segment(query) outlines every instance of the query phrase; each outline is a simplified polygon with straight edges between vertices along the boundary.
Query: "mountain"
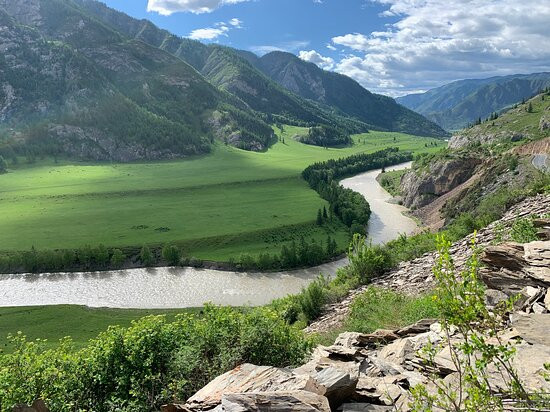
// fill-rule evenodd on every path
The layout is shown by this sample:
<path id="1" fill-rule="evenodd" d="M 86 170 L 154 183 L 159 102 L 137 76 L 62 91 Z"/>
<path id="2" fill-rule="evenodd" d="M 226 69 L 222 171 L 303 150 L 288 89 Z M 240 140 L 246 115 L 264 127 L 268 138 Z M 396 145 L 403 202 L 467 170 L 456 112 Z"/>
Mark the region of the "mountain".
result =
<path id="1" fill-rule="evenodd" d="M 186 62 L 194 68 L 212 84 L 236 97 L 247 104 L 250 108 L 268 115 L 267 120 L 302 125 L 325 124 L 345 129 L 351 133 L 365 131 L 372 126 L 343 114 L 335 113 L 332 108 L 307 101 L 277 84 L 254 67 L 234 49 L 217 45 L 206 45 L 197 41 L 179 37 L 157 27 L 147 20 L 138 20 L 94 0 L 75 0 L 84 10 L 115 30 L 130 38 L 143 42 L 167 52 Z"/>
<path id="2" fill-rule="evenodd" d="M 264 150 L 274 141 L 274 135 L 270 124 L 278 122 L 308 126 L 325 125 L 350 133 L 364 132 L 370 129 L 395 130 L 439 137 L 443 132 L 430 122 L 398 105 L 391 99 L 371 94 L 350 79 L 342 79 L 357 86 L 356 93 L 375 98 L 353 111 L 334 99 L 305 98 L 284 87 L 253 64 L 237 50 L 217 45 L 208 45 L 175 36 L 145 20 L 137 20 L 93 0 L 0 0 L 1 29 L 0 37 L 3 53 L 0 59 L 0 154 L 10 156 L 14 154 L 30 156 L 63 154 L 80 158 L 125 161 L 179 157 L 207 153 L 215 139 L 249 150 Z"/>
<path id="3" fill-rule="evenodd" d="M 186 156 L 208 152 L 213 138 L 224 136 L 234 145 L 247 149 L 261 150 L 273 142 L 272 128 L 242 101 L 212 85 L 192 67 L 177 57 L 141 41 L 130 39 L 87 14 L 74 2 L 67 0 L 0 0 L 0 43 L 4 47 L 0 62 L 0 116 L 4 146 L 3 152 L 66 154 L 82 158 L 125 161 Z"/>
<path id="4" fill-rule="evenodd" d="M 447 130 L 457 130 L 464 127 L 480 118 L 485 119 L 493 113 L 498 112 L 524 99 L 529 98 L 543 89 L 550 86 L 550 73 L 538 73 L 525 75 L 514 75 L 484 79 L 461 80 L 429 91 L 425 93 L 408 95 L 395 99 L 401 104 L 425 116 Z"/>
<path id="5" fill-rule="evenodd" d="M 349 77 L 322 70 L 315 65 L 304 61 L 289 53 L 275 52 L 267 54 L 261 58 L 250 52 L 214 45 L 206 45 L 196 41 L 178 37 L 165 30 L 159 29 L 147 20 L 137 20 L 93 0 L 77 0 L 87 11 L 128 36 L 158 47 L 182 59 L 191 65 L 213 84 L 239 97 L 255 110 L 270 114 L 277 120 L 295 123 L 299 122 L 322 123 L 346 128 L 351 131 L 359 131 L 366 127 L 375 129 L 397 131 L 439 137 L 447 135 L 443 130 L 418 114 L 399 105 L 391 98 L 371 93 Z"/>
<path id="6" fill-rule="evenodd" d="M 392 98 L 385 96 L 371 93 L 354 80 L 344 75 L 320 69 L 317 65 L 305 61 L 290 53 L 276 51 L 267 54 L 262 57 L 258 57 L 251 53 L 241 52 L 246 59 L 265 74 L 282 86 L 302 97 L 326 105 L 337 108 L 341 112 L 381 129 L 440 137 L 447 135 L 444 131 L 425 118 L 399 104 Z"/>

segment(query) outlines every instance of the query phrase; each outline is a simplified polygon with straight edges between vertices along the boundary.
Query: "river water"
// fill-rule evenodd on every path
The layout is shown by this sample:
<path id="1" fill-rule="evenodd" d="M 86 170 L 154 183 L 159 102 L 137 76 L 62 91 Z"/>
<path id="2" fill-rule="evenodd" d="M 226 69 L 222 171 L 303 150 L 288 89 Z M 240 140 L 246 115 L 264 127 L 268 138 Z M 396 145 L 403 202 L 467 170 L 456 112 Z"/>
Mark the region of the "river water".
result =
<path id="1" fill-rule="evenodd" d="M 21 306 L 70 304 L 94 307 L 158 309 L 196 307 L 208 302 L 216 304 L 237 306 L 266 304 L 274 299 L 297 293 L 320 274 L 332 276 L 338 268 L 346 264 L 347 260 L 343 259 L 317 267 L 295 271 L 272 273 L 245 273 L 189 268 L 169 268 L 135 269 L 105 272 L 12 275 L 0 276 L 0 306 Z M 386 202 L 392 197 L 375 181 L 381 170 L 375 170 L 343 180 L 341 184 L 364 195 L 371 205 L 372 214 L 369 226 L 369 235 L 374 245 L 395 239 L 400 233 L 410 233 L 416 229 L 415 222 L 402 214 L 406 208 Z M 410 162 L 387 169 L 392 170 L 410 167 Z"/>

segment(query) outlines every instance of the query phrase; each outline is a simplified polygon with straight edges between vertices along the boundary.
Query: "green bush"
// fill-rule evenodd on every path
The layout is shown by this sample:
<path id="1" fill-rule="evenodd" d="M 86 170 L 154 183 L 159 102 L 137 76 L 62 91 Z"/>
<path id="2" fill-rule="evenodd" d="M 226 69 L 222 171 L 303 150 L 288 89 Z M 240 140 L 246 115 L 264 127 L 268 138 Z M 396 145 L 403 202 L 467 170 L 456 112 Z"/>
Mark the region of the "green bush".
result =
<path id="1" fill-rule="evenodd" d="M 516 219 L 513 223 L 510 230 L 510 237 L 512 241 L 520 243 L 528 243 L 537 240 L 537 230 L 533 223 L 533 220 L 530 218 L 522 218 L 520 219 Z"/>
<path id="2" fill-rule="evenodd" d="M 301 312 L 305 318 L 304 320 L 308 322 L 318 317 L 320 314 L 323 307 L 327 302 L 328 298 L 328 287 L 329 283 L 327 279 L 321 276 L 316 280 L 309 284 L 298 296 L 298 302 Z"/>
<path id="3" fill-rule="evenodd" d="M 118 411 L 155 411 L 164 403 L 187 398 L 215 377 L 242 363 L 268 364 L 283 367 L 295 366 L 303 362 L 314 345 L 300 330 L 287 324 L 273 309 L 261 308 L 243 311 L 225 307 L 206 306 L 201 315 L 186 314 L 169 323 L 161 316 L 147 317 L 135 322 L 129 328 L 111 327 L 82 350 L 76 351 L 67 338 L 55 349 L 45 350 L 40 342 L 27 342 L 22 334 L 12 338 L 15 348 L 14 353 L 0 355 L 0 412 L 10 411 L 13 404 L 24 402 L 29 404 L 36 398 L 43 398 L 52 410 L 61 412 L 80 410 L 92 410 L 97 412 Z"/>
<path id="4" fill-rule="evenodd" d="M 355 298 L 351 306 L 351 311 L 345 325 L 346 330 L 350 330 L 365 333 L 370 333 L 378 329 L 396 329 L 413 323 L 421 319 L 438 317 L 439 313 L 437 306 L 434 301 L 432 296 L 423 296 L 413 297 L 400 294 L 390 290 L 373 287 L 369 287 L 363 294 Z"/>
<path id="5" fill-rule="evenodd" d="M 163 247 L 162 252 L 162 256 L 165 261 L 169 264 L 173 266 L 175 266 L 179 265 L 181 260 L 182 254 L 180 249 L 175 245 L 172 245 L 168 244 Z"/>

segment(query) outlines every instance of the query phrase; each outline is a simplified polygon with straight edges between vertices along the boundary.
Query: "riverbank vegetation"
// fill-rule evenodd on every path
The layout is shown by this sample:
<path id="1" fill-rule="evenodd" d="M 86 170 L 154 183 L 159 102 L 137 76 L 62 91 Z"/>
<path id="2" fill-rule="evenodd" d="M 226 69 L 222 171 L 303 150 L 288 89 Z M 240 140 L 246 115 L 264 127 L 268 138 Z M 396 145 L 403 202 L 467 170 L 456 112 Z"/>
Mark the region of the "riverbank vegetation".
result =
<path id="1" fill-rule="evenodd" d="M 394 171 L 386 171 L 378 176 L 377 180 L 384 189 L 394 197 L 401 196 L 401 191 L 400 187 L 401 179 L 408 170 L 396 170 Z"/>

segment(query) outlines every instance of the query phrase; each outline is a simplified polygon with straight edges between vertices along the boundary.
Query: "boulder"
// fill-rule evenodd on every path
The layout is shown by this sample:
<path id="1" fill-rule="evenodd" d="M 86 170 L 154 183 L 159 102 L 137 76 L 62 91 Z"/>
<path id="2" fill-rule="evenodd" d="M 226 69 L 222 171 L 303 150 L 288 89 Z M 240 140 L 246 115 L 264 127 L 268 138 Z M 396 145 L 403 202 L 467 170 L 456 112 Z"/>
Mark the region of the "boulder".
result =
<path id="1" fill-rule="evenodd" d="M 402 390 L 398 385 L 398 383 L 407 381 L 407 376 L 400 374 L 396 375 L 377 377 L 373 377 L 361 376 L 357 385 L 355 392 L 354 399 L 360 401 L 364 401 L 373 402 L 378 404 L 382 403 L 386 405 L 393 405 L 402 394 Z"/>
<path id="2" fill-rule="evenodd" d="M 163 405 L 161 407 L 161 412 L 189 412 L 189 409 L 182 404 L 175 404 L 171 403 L 173 404 L 169 404 Z"/>
<path id="3" fill-rule="evenodd" d="M 409 339 L 399 339 L 384 347 L 383 347 L 378 356 L 383 359 L 394 364 L 400 365 L 404 364 L 406 360 L 410 360 L 413 356 L 415 354 L 415 350 L 413 345 Z"/>
<path id="4" fill-rule="evenodd" d="M 358 382 L 358 375 L 351 375 L 349 373 L 333 367 L 329 367 L 319 371 L 314 378 L 318 384 L 325 388 L 324 396 L 328 398 L 331 408 L 335 408 L 340 405 L 354 393 Z"/>
<path id="5" fill-rule="evenodd" d="M 530 344 L 540 344 L 550 347 L 550 314 L 530 314 L 530 315 L 518 317 L 512 324 L 513 327 L 517 333 L 522 339 Z M 548 361 L 550 361 L 549 357 Z"/>
<path id="6" fill-rule="evenodd" d="M 340 334 L 336 340 L 334 346 L 341 346 L 350 348 L 353 347 L 373 347 L 381 344 L 385 344 L 397 339 L 400 337 L 395 331 L 381 329 L 369 334 L 365 334 L 353 332 L 348 332 Z"/>
<path id="7" fill-rule="evenodd" d="M 548 118 L 544 115 L 542 115 L 539 124 L 539 129 L 542 133 L 543 132 L 547 130 L 550 130 L 550 118 Z"/>
<path id="8" fill-rule="evenodd" d="M 331 410 L 327 398 L 321 395 L 307 391 L 274 391 L 276 392 L 246 393 L 234 393 L 224 394 L 221 401 L 224 412 L 286 412 L 290 411 L 299 412 L 330 412 Z"/>
<path id="9" fill-rule="evenodd" d="M 480 271 L 481 278 L 490 288 L 500 290 L 509 295 L 517 294 L 523 288 L 528 286 L 532 287 L 536 286 L 546 288 L 550 287 L 550 241 L 537 241 L 525 244 L 509 243 L 497 246 L 490 246 L 486 248 L 482 256 L 481 261 L 487 266 Z"/>
<path id="10" fill-rule="evenodd" d="M 394 407 L 378 405 L 367 403 L 345 403 L 336 411 L 341 412 L 388 412 L 396 410 Z"/>
<path id="11" fill-rule="evenodd" d="M 411 335 L 415 335 L 429 331 L 432 324 L 436 323 L 438 319 L 423 319 L 411 325 L 403 328 L 397 331 L 396 334 L 401 337 L 406 337 Z"/>
<path id="12" fill-rule="evenodd" d="M 489 289 L 485 290 L 485 301 L 486 305 L 490 308 L 492 308 L 496 307 L 498 303 L 505 302 L 508 298 L 508 294 L 507 296 L 504 292 L 494 289 Z"/>
<path id="13" fill-rule="evenodd" d="M 220 404 L 223 395 L 234 393 L 249 393 L 283 391 L 308 391 L 319 394 L 324 393 L 324 388 L 320 388 L 312 377 L 307 375 L 298 376 L 289 370 L 265 366 L 258 366 L 250 364 L 244 364 L 216 378 L 190 398 L 186 403 L 186 407 L 191 410 L 206 410 L 211 409 Z"/>

